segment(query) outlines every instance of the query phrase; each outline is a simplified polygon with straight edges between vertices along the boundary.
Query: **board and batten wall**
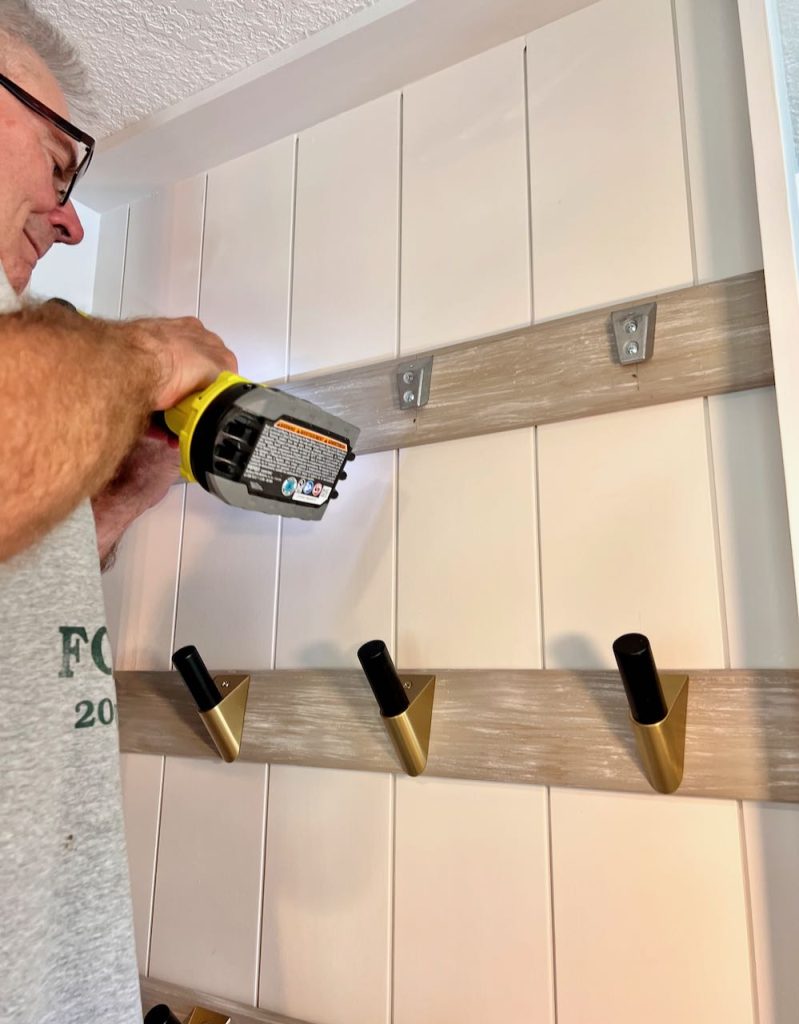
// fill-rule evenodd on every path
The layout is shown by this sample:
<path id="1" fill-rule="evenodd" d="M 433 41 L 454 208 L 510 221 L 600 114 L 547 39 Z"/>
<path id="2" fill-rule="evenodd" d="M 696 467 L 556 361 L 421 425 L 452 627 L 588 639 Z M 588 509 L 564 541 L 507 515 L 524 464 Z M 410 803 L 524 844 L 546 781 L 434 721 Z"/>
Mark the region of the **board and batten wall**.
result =
<path id="1" fill-rule="evenodd" d="M 107 316 L 198 314 L 235 349 L 244 375 L 265 379 L 375 361 L 647 294 L 746 272 L 762 265 L 735 0 L 602 0 L 566 19 L 101 218 L 94 311 Z M 799 1017 L 797 854 L 799 809 L 722 801 L 670 798 L 128 755 L 122 765 L 140 971 L 321 1024 L 606 1024 L 672 1024 L 784 1024 Z M 230 510 L 195 486 L 177 486 L 128 532 L 106 584 L 109 625 L 119 669 L 168 669 L 173 648 L 195 642 L 212 669 L 353 665 L 359 643 L 383 636 L 403 667 L 611 667 L 611 640 L 622 631 L 645 630 L 662 667 L 799 666 L 799 638 L 773 391 L 766 389 L 359 458 L 338 502 L 317 525 Z"/>

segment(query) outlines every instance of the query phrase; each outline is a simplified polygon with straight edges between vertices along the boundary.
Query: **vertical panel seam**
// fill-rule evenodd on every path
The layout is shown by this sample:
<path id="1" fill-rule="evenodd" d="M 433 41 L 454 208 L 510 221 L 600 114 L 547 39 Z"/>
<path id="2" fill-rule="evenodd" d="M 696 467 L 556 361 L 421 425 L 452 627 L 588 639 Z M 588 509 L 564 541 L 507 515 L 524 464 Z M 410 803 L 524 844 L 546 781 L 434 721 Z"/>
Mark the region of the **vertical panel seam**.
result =
<path id="1" fill-rule="evenodd" d="M 291 349 L 294 312 L 295 280 L 295 266 L 297 222 L 298 174 L 299 148 L 299 135 L 294 136 L 293 155 L 292 188 L 289 246 L 289 267 L 288 300 L 284 370 L 284 380 L 288 381 L 290 374 Z"/>
<path id="2" fill-rule="evenodd" d="M 395 659 L 399 660 L 399 545 L 400 485 L 400 450 L 395 449 L 393 461 L 393 481 L 394 489 L 393 498 L 392 525 L 393 543 L 391 633 L 391 646 Z M 402 299 L 402 225 L 403 203 L 403 161 L 404 139 L 404 94 L 401 90 L 399 95 L 398 154 L 397 249 L 396 310 L 395 357 L 399 358 L 401 347 Z"/>
<path id="3" fill-rule="evenodd" d="M 151 883 L 149 912 L 148 919 L 148 931 L 145 954 L 145 976 L 149 978 L 150 972 L 155 912 L 155 905 L 158 865 L 160 853 L 161 824 L 162 820 L 166 765 L 166 757 L 162 755 L 159 788 L 158 809 L 157 807 L 154 859 Z"/>
<path id="4" fill-rule="evenodd" d="M 553 1024 L 558 1024 L 558 1012 L 557 957 L 556 949 L 554 879 L 554 865 L 552 819 L 552 788 L 546 786 L 547 810 L 548 881 L 549 885 L 549 910 L 551 945 L 551 975 L 550 1002 Z"/>
<path id="5" fill-rule="evenodd" d="M 392 772 L 390 776 L 391 781 L 390 792 L 390 810 L 391 832 L 389 849 L 390 867 L 389 927 L 388 932 L 389 944 L 388 955 L 387 1016 L 388 1024 L 394 1024 L 395 1008 L 394 1003 L 395 981 L 396 907 L 396 862 L 397 828 L 396 798 L 397 776 Z"/>
<path id="6" fill-rule="evenodd" d="M 202 318 L 203 275 L 206 252 L 206 232 L 208 199 L 210 174 L 206 172 L 204 181 L 200 246 L 200 258 L 198 272 L 197 293 L 195 307 L 195 312 L 198 318 Z"/>
<path id="7" fill-rule="evenodd" d="M 533 458 L 535 513 L 536 551 L 537 560 L 538 619 L 540 654 L 540 662 L 542 670 L 546 668 L 545 624 L 543 574 L 543 540 L 541 524 L 542 520 L 542 504 L 540 478 L 540 461 L 539 456 L 540 428 L 536 426 L 533 430 Z"/>
<path id="8" fill-rule="evenodd" d="M 265 766 L 266 775 L 264 791 L 262 839 L 260 866 L 258 927 L 257 928 L 256 943 L 255 986 L 253 998 L 253 1006 L 260 1007 L 261 975 L 263 952 L 263 939 L 266 889 L 265 878 L 269 804 L 269 791 L 272 775 L 269 764 Z"/>
<path id="9" fill-rule="evenodd" d="M 287 309 L 286 334 L 284 369 L 284 380 L 288 380 L 290 373 L 291 346 L 294 316 L 295 284 L 295 270 L 297 226 L 298 185 L 299 133 L 293 139 L 291 204 L 289 242 L 288 300 Z"/>
<path id="10" fill-rule="evenodd" d="M 528 305 L 530 324 L 535 323 L 535 301 L 533 261 L 533 214 L 531 142 L 532 138 L 530 120 L 528 65 L 528 47 L 525 40 L 522 57 L 523 61 L 523 72 L 525 139 L 527 190 L 526 200 L 527 204 L 528 276 L 529 298 Z"/>
<path id="11" fill-rule="evenodd" d="M 398 647 L 399 635 L 399 515 L 400 459 L 400 452 L 397 448 L 393 453 L 392 466 L 393 482 L 392 534 L 393 540 L 392 549 L 392 573 L 391 646 L 395 659 L 399 660 L 399 651 Z"/>
<path id="12" fill-rule="evenodd" d="M 283 524 L 283 519 L 279 516 L 277 525 L 275 571 L 275 579 L 273 591 L 272 638 L 270 660 L 270 667 L 273 671 L 277 666 L 277 654 L 279 619 L 280 587 L 280 579 L 282 564 Z"/>
<path id="13" fill-rule="evenodd" d="M 117 639 L 117 649 L 112 649 L 112 656 L 116 663 L 120 651 L 124 651 L 124 658 L 119 660 L 127 660 L 128 653 L 125 649 L 127 641 L 125 624 L 128 619 L 130 586 L 121 587 L 120 603 L 119 632 Z M 116 316 L 117 320 L 121 320 L 124 300 L 124 292 L 128 261 L 128 250 L 131 213 L 131 204 L 128 203 L 126 209 L 123 243 L 123 250 L 121 274 L 117 299 L 117 309 Z M 148 940 L 147 959 L 149 963 L 149 942 Z M 98 259 L 99 257 L 99 240 L 98 242 Z M 134 651 L 134 666 L 135 664 L 135 649 Z"/>
<path id="14" fill-rule="evenodd" d="M 294 292 L 298 180 L 299 135 L 294 135 L 292 166 L 292 184 L 289 241 L 288 295 L 285 344 L 284 349 L 284 380 L 288 381 L 290 366 L 291 340 L 293 324 Z M 277 661 L 280 591 L 280 578 L 282 565 L 283 519 L 278 516 L 276 540 L 275 577 L 273 592 L 272 627 L 272 637 L 270 657 L 270 666 L 274 671 Z"/>
<path id="15" fill-rule="evenodd" d="M 124 233 L 122 268 L 118 299 L 117 304 L 117 318 L 119 321 L 122 317 L 123 299 L 124 285 L 127 268 L 128 246 L 130 219 L 130 214 L 131 208 L 129 203 L 126 210 Z M 99 257 L 99 242 L 98 244 L 98 259 Z"/>
<path id="16" fill-rule="evenodd" d="M 404 139 L 404 92 L 400 91 L 399 96 L 398 157 L 397 235 L 396 258 L 397 262 L 396 285 L 396 317 L 395 358 L 400 357 L 401 345 L 402 303 L 402 253 L 403 217 L 403 161 Z"/>
<path id="17" fill-rule="evenodd" d="M 197 276 L 197 289 L 195 299 L 195 313 L 199 318 L 202 289 L 204 258 L 206 227 L 207 203 L 209 174 L 204 174 L 200 240 L 198 273 Z"/>
<path id="18" fill-rule="evenodd" d="M 754 928 L 754 919 L 752 902 L 745 818 L 743 808 L 743 801 L 738 800 L 737 804 L 739 833 L 739 837 L 746 922 L 748 956 L 750 969 L 750 979 L 752 1006 L 752 1018 L 753 1024 L 760 1024 L 760 1013 Z"/>
<path id="19" fill-rule="evenodd" d="M 688 143 L 682 66 L 680 50 L 678 21 L 676 5 L 677 0 L 671 0 L 671 8 L 675 62 L 683 157 L 689 237 L 692 279 L 694 284 L 698 284 L 698 267 L 693 200 L 691 184 L 689 150 Z"/>
<path id="20" fill-rule="evenodd" d="M 710 412 L 710 401 L 707 397 L 702 400 L 705 425 L 706 449 L 711 507 L 711 514 L 715 553 L 719 607 L 722 638 L 723 660 L 725 668 L 731 668 L 730 644 L 725 581 L 722 551 L 718 496 Z"/>
<path id="21" fill-rule="evenodd" d="M 181 506 L 177 553 L 176 576 L 173 597 L 171 639 L 167 665 L 171 664 L 171 656 L 175 648 L 179 607 L 182 570 L 182 557 L 186 524 L 187 498 L 187 486 L 184 482 Z M 199 315 L 201 302 L 206 230 L 208 189 L 209 175 L 205 173 L 204 180 L 201 222 L 200 253 L 197 282 L 197 290 L 195 300 L 195 313 Z"/>
<path id="22" fill-rule="evenodd" d="M 124 297 L 127 271 L 128 267 L 129 240 L 131 213 L 131 204 L 128 204 L 125 221 L 124 242 L 122 269 L 117 308 L 117 319 L 121 319 L 124 306 Z M 98 246 L 98 256 L 99 254 L 99 244 Z"/>
<path id="23" fill-rule="evenodd" d="M 176 562 L 176 574 L 172 605 L 172 619 L 170 639 L 170 649 L 168 655 L 168 667 L 171 662 L 171 656 L 175 649 L 179 608 L 182 567 L 182 559 L 186 522 L 187 492 L 188 484 L 181 484 L 182 491 Z"/>

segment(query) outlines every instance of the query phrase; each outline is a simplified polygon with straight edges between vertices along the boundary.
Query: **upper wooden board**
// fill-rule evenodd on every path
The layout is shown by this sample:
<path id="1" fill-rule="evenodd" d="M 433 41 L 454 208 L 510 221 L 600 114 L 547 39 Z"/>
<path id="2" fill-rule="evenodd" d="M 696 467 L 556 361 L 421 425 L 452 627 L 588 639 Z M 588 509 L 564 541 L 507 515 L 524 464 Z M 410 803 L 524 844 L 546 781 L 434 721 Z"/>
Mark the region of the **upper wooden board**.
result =
<path id="1" fill-rule="evenodd" d="M 696 397 L 766 386 L 773 382 L 767 307 L 762 271 L 651 297 L 658 304 L 653 359 L 633 366 L 620 366 L 611 326 L 611 313 L 640 303 L 625 303 L 434 351 L 429 403 L 419 410 L 401 410 L 395 371 L 405 360 L 393 360 L 310 378 L 298 378 L 280 386 L 361 427 L 357 451 L 365 453 L 472 436 Z"/>

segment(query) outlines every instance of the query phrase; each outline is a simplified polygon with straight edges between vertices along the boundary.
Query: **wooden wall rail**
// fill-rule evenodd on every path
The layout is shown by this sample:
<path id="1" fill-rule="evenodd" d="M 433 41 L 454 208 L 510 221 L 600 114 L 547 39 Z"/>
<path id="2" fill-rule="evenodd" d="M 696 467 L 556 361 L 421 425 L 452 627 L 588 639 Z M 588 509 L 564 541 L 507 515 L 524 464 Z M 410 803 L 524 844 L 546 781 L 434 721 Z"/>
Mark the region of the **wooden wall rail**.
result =
<path id="1" fill-rule="evenodd" d="M 411 357 L 305 378 L 296 378 L 280 388 L 308 399 L 362 427 L 356 451 L 367 453 L 483 434 L 685 399 L 772 385 L 773 371 L 763 273 L 758 272 L 726 280 L 652 296 L 658 303 L 653 360 L 634 366 L 619 365 L 610 324 L 610 312 L 636 303 L 618 303 L 607 308 L 526 327 L 512 332 L 435 350 L 429 404 L 417 411 L 400 410 L 395 375 L 397 366 Z"/>
<path id="2" fill-rule="evenodd" d="M 166 1004 L 179 1019 L 186 1020 L 192 1009 L 197 1006 L 229 1015 L 233 1024 L 307 1024 L 307 1022 L 243 1005 L 232 1001 L 223 999 L 198 991 L 147 978 L 140 978 L 143 1009 L 146 1014 L 155 1005 Z"/>
<path id="3" fill-rule="evenodd" d="M 617 673 L 596 671 L 438 670 L 427 775 L 651 793 L 638 764 L 622 686 Z M 799 802 L 799 671 L 768 670 L 714 671 L 691 671 L 685 774 L 680 793 L 685 795 Z M 355 670 L 253 671 L 241 753 L 241 760 L 391 772 L 400 770 L 365 678 Z M 120 738 L 122 751 L 209 758 L 218 758 L 186 688 L 176 673 L 118 672 L 117 677 Z"/>

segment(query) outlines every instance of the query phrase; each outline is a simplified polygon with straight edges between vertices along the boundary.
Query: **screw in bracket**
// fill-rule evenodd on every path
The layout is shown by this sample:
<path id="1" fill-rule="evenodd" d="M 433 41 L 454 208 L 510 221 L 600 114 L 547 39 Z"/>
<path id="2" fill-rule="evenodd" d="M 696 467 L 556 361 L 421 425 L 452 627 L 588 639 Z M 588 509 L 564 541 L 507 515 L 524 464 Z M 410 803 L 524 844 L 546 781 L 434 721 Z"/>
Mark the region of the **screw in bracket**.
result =
<path id="1" fill-rule="evenodd" d="M 612 332 L 615 340 L 619 362 L 624 366 L 645 361 L 652 358 L 655 338 L 656 302 L 650 302 L 635 307 L 612 311 L 610 319 Z"/>
<path id="2" fill-rule="evenodd" d="M 422 357 L 417 357 L 411 362 L 396 367 L 395 378 L 400 408 L 407 410 L 418 410 L 426 405 L 429 398 L 433 359 L 433 355 Z"/>

